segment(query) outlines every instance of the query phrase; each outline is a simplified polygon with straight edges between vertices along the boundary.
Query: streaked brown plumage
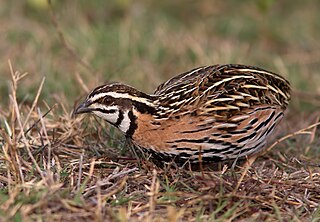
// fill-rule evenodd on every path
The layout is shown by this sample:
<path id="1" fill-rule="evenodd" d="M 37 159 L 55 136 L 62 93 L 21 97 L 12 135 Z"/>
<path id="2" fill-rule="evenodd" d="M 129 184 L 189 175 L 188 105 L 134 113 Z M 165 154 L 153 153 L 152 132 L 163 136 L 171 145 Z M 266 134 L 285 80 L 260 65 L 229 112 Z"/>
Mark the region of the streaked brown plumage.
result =
<path id="1" fill-rule="evenodd" d="M 246 156 L 258 151 L 263 148 L 268 138 L 281 119 L 290 99 L 290 87 L 288 81 L 276 74 L 256 67 L 230 64 L 201 67 L 181 74 L 160 85 L 152 95 L 145 94 L 129 86 L 118 83 L 109 84 L 98 87 L 89 94 L 85 102 L 76 109 L 75 113 L 91 112 L 117 127 L 138 146 L 150 153 L 158 160 L 174 160 L 178 162 L 198 162 L 201 155 L 201 161 L 205 162 L 227 160 Z"/>

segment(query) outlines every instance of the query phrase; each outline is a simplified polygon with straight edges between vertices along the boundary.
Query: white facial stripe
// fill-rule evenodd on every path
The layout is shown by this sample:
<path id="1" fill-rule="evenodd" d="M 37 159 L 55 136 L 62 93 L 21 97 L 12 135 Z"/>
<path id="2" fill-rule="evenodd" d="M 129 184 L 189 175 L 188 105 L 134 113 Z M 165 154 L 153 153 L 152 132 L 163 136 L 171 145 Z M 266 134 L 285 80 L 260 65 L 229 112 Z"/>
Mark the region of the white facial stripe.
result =
<path id="1" fill-rule="evenodd" d="M 143 103 L 153 107 L 155 105 L 147 100 L 147 99 L 139 97 L 135 97 L 130 95 L 126 93 L 109 92 L 105 93 L 100 93 L 91 98 L 92 101 L 94 101 L 106 96 L 110 96 L 114 98 L 122 98 L 131 99 L 131 100 Z"/>
<path id="2" fill-rule="evenodd" d="M 116 105 L 110 106 L 105 106 L 101 104 L 98 104 L 94 103 L 90 105 L 90 108 L 95 109 L 111 110 L 116 110 L 114 109 L 118 110 L 118 107 Z"/>
<path id="3" fill-rule="evenodd" d="M 119 112 L 120 111 L 118 111 L 114 113 L 105 113 L 98 111 L 93 111 L 94 114 L 99 117 L 110 122 L 114 124 L 115 123 L 116 123 L 118 118 Z"/>
<path id="4" fill-rule="evenodd" d="M 129 117 L 129 110 L 126 110 L 123 114 L 124 117 L 118 128 L 123 132 L 125 133 L 129 130 L 131 121 Z"/>
<path id="5" fill-rule="evenodd" d="M 100 111 L 93 111 L 94 114 L 112 123 L 116 123 L 119 115 L 119 111 L 117 106 L 112 106 L 106 107 L 102 105 L 98 104 L 92 104 L 90 108 L 96 109 L 100 109 L 108 111 L 109 110 L 116 110 L 116 112 L 110 113 L 104 113 Z"/>

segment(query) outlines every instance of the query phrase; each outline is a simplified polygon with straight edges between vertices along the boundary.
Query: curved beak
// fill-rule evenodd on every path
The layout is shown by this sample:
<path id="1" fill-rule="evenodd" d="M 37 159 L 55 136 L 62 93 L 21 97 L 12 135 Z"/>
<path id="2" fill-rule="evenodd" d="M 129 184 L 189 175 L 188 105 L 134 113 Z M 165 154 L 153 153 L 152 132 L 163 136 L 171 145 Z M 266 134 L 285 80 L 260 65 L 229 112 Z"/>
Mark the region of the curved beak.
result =
<path id="1" fill-rule="evenodd" d="M 73 115 L 85 113 L 91 112 L 92 110 L 92 109 L 88 107 L 92 104 L 87 101 L 85 101 L 82 103 L 74 110 Z"/>

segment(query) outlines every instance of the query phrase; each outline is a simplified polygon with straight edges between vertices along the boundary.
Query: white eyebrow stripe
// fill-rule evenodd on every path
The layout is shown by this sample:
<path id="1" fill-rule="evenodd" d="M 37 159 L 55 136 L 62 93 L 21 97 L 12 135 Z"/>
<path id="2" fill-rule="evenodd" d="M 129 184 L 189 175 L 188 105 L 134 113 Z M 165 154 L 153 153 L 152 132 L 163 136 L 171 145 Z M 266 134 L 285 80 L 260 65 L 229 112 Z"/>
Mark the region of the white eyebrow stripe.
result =
<path id="1" fill-rule="evenodd" d="M 133 96 L 127 93 L 126 93 L 109 92 L 105 93 L 100 93 L 91 98 L 92 101 L 97 100 L 103 97 L 108 96 L 115 98 L 123 98 L 130 99 L 134 101 L 140 102 L 152 107 L 154 107 L 154 104 L 147 99 L 145 98 Z"/>

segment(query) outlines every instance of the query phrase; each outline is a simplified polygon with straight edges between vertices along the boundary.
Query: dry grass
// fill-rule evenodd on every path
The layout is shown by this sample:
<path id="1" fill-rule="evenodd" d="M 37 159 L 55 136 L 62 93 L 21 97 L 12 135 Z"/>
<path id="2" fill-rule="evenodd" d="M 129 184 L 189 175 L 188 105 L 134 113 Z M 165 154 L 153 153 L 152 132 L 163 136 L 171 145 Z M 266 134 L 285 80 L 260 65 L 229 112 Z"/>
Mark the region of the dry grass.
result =
<path id="1" fill-rule="evenodd" d="M 276 70 L 291 78 L 294 88 L 292 104 L 274 139 L 275 143 L 270 144 L 266 154 L 254 160 L 252 165 L 239 165 L 234 168 L 221 164 L 216 168 L 206 166 L 201 170 L 192 170 L 187 167 L 182 169 L 169 165 L 159 167 L 143 159 L 137 160 L 130 150 L 130 144 L 111 127 L 95 118 L 72 117 L 72 103 L 60 92 L 52 96 L 47 88 L 55 83 L 50 76 L 46 79 L 37 77 L 40 81 L 36 85 L 34 80 L 35 74 L 30 75 L 16 71 L 15 65 L 5 63 L 7 71 L 6 80 L 10 79 L 10 89 L 8 93 L 8 103 L 1 102 L 0 113 L 1 122 L 0 135 L 0 221 L 85 221 L 89 220 L 102 221 L 238 221 L 320 221 L 320 152 L 319 111 L 320 98 L 317 86 L 314 82 L 320 76 L 311 76 L 311 72 L 318 66 L 319 58 L 316 49 L 314 53 L 298 55 L 292 51 L 282 53 L 282 59 L 276 58 L 272 63 Z M 236 47 L 232 41 L 216 39 L 212 43 L 222 42 L 216 53 L 207 52 L 206 47 L 211 48 L 210 36 L 201 36 L 196 33 L 204 33 L 205 27 L 200 25 L 189 32 L 185 29 L 166 34 L 166 27 L 156 27 L 155 34 L 161 37 L 155 43 L 176 52 L 166 56 L 174 61 L 183 55 L 195 56 L 194 62 L 210 63 L 212 58 L 221 61 L 233 61 L 231 57 L 239 51 L 239 58 L 249 55 L 248 45 L 242 44 Z M 74 90 L 85 93 L 99 79 L 103 79 L 100 73 L 93 70 L 72 47 L 55 17 L 55 38 L 60 35 L 60 42 L 67 55 L 71 52 L 71 60 L 61 62 L 73 72 L 69 77 L 77 86 Z M 134 76 L 143 79 L 147 76 L 151 78 L 150 85 L 158 83 L 160 78 L 155 73 L 160 70 L 165 73 L 186 65 L 189 59 L 167 66 L 154 63 L 152 55 L 150 61 L 135 53 L 130 60 L 133 64 L 125 66 L 121 71 L 128 74 L 118 79 L 130 77 L 130 68 L 134 71 L 141 67 L 146 76 Z M 120 39 L 123 44 L 119 53 L 124 56 L 131 50 L 135 51 L 126 39 Z M 302 78 L 296 79 L 298 75 L 289 75 L 291 68 L 297 62 Z M 33 87 L 34 93 L 26 99 L 23 95 L 27 86 Z M 27 45 L 25 56 L 34 54 L 32 45 Z M 306 102 L 310 111 L 305 114 L 299 108 Z M 32 61 L 19 63 L 31 67 L 37 67 L 37 63 Z M 309 87 L 306 92 L 298 84 L 307 82 Z M 150 46 L 151 55 L 158 53 L 158 48 Z M 135 31 L 131 32 L 133 40 L 141 38 Z M 91 73 L 96 73 L 97 79 L 88 81 Z M 208 8 L 208 1 L 203 1 L 201 10 Z M 124 28 L 132 28 L 132 24 L 125 20 Z M 86 51 L 86 61 L 90 61 L 90 51 Z M 55 63 L 60 65 L 61 53 Z M 110 70 L 118 70 L 111 63 Z M 43 47 L 50 48 L 50 44 L 46 42 Z M 318 43 L 312 42 L 317 50 Z M 72 61 L 80 66 L 72 65 Z M 269 41 L 260 40 L 265 44 Z M 45 35 L 42 31 L 38 35 Z"/>
<path id="2" fill-rule="evenodd" d="M 116 220 L 171 221 L 184 220 L 188 221 L 207 220 L 259 220 L 303 220 L 319 218 L 320 178 L 319 164 L 301 154 L 297 157 L 291 157 L 290 153 L 275 150 L 264 158 L 258 159 L 244 175 L 241 166 L 234 170 L 224 166 L 217 171 L 207 168 L 201 172 L 171 167 L 160 168 L 147 161 L 139 161 L 127 155 L 120 155 L 121 149 L 115 150 L 107 145 L 106 138 L 114 139 L 107 126 L 95 123 L 95 118 L 84 122 L 82 118 L 72 118 L 71 112 L 65 110 L 61 103 L 42 111 L 36 106 L 43 85 L 42 81 L 32 106 L 26 106 L 17 102 L 16 96 L 20 79 L 29 77 L 13 70 L 10 63 L 12 82 L 10 97 L 10 108 L 4 115 L 5 127 L 1 129 L 1 154 L 0 183 L 2 188 L 1 213 L 4 220 L 26 218 L 30 220 L 43 219 L 54 221 Z M 310 149 L 310 145 L 319 146 L 317 127 L 320 123 L 316 123 L 280 139 L 276 144 L 290 137 L 301 134 L 310 140 L 301 149 Z M 57 109 L 61 109 L 61 114 L 57 114 Z M 299 141 L 295 146 L 303 145 Z M 285 146 L 293 146 L 288 142 Z"/>

